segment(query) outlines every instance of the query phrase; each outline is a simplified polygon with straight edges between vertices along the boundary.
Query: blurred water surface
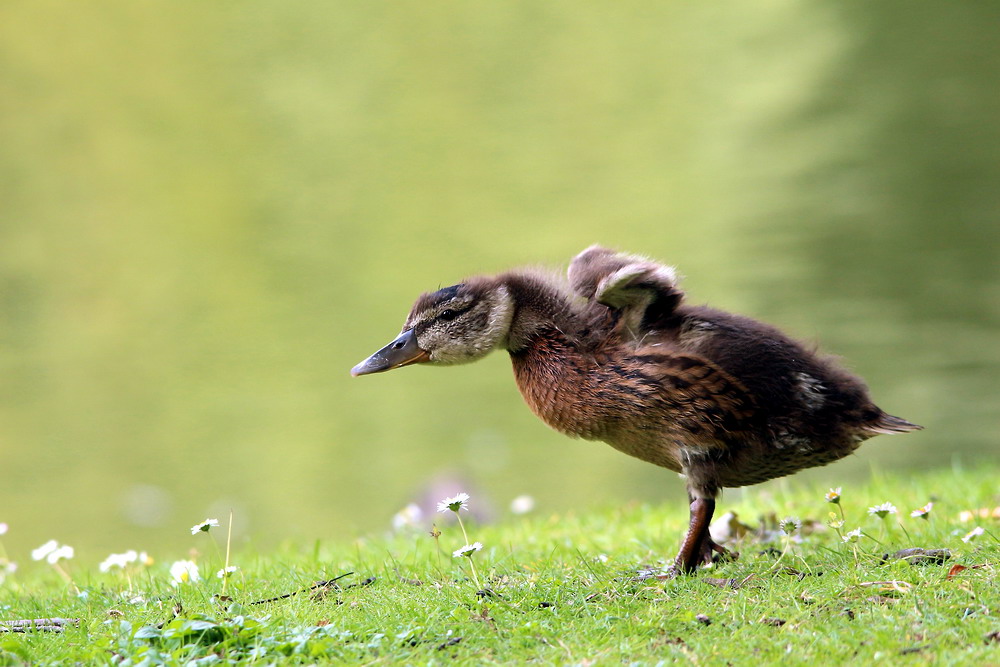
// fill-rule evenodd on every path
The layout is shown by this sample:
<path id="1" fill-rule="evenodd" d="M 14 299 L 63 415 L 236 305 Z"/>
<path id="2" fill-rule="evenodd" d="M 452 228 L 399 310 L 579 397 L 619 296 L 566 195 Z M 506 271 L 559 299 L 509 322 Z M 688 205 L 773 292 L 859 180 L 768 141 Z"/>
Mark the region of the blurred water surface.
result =
<path id="1" fill-rule="evenodd" d="M 878 469 L 908 469 L 996 460 L 1000 394 L 1000 86 L 999 6 L 988 4 L 749 2 L 724 8 L 688 3 L 388 3 L 157 2 L 63 3 L 21 0 L 0 7 L 0 515 L 11 527 L 4 541 L 14 560 L 50 537 L 74 545 L 90 560 L 127 547 L 184 553 L 190 524 L 235 510 L 238 535 L 264 546 L 284 539 L 345 538 L 388 528 L 390 515 L 439 480 L 456 480 L 501 511 L 513 496 L 530 493 L 543 513 L 635 500 L 682 500 L 682 484 L 670 473 L 629 459 L 601 444 L 572 441 L 547 430 L 522 404 L 503 354 L 460 369 L 414 368 L 353 380 L 348 369 L 394 336 L 417 293 L 520 264 L 562 267 L 581 248 L 597 241 L 678 265 L 690 299 L 760 317 L 845 358 L 867 380 L 882 407 L 928 427 L 922 433 L 873 440 L 850 460 L 802 475 L 820 484 L 847 485 Z"/>

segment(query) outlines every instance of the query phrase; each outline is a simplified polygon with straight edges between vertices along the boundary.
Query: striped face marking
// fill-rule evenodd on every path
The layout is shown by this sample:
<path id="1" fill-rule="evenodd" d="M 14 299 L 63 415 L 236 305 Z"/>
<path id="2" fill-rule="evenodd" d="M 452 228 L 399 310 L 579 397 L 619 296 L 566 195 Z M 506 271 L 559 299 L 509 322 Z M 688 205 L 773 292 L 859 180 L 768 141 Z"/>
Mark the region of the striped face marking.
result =
<path id="1" fill-rule="evenodd" d="M 413 306 L 402 331 L 413 330 L 420 348 L 428 352 L 432 363 L 452 364 L 468 362 L 483 356 L 503 343 L 509 330 L 513 309 L 512 301 L 506 288 L 501 285 L 491 285 L 488 289 L 462 283 L 422 295 Z"/>
<path id="2" fill-rule="evenodd" d="M 467 312 L 474 306 L 476 299 L 472 294 L 462 293 L 463 284 L 444 288 L 423 296 L 416 302 L 403 329 L 415 329 L 419 335 L 436 321 L 447 322 L 454 321 Z"/>

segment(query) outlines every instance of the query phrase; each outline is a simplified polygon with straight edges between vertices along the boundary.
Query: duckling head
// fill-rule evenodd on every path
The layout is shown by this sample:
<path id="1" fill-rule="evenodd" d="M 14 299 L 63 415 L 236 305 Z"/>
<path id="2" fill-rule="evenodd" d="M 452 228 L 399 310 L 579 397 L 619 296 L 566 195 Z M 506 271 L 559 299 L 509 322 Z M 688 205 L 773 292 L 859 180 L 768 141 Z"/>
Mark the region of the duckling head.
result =
<path id="1" fill-rule="evenodd" d="M 497 280 L 479 278 L 422 295 L 414 304 L 398 337 L 390 343 L 354 367 L 351 372 L 355 376 L 381 372 L 416 363 L 450 365 L 470 362 L 483 357 L 493 350 L 505 345 L 515 310 L 513 300 L 506 286 Z"/>

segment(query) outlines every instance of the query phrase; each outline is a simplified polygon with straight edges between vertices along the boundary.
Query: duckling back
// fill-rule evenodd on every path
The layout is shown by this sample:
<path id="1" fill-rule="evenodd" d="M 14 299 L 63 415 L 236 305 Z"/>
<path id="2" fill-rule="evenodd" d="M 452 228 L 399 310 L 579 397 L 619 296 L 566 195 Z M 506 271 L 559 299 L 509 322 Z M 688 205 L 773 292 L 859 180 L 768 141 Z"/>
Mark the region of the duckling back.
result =
<path id="1" fill-rule="evenodd" d="M 594 313 L 607 309 L 606 321 L 619 323 L 608 327 L 607 336 L 613 347 L 626 348 L 631 339 L 637 358 L 651 358 L 638 348 L 655 349 L 664 354 L 690 356 L 719 369 L 746 393 L 753 405 L 753 415 L 740 422 L 750 428 L 723 438 L 727 445 L 714 455 L 721 485 L 741 486 L 788 474 L 803 468 L 826 464 L 851 453 L 865 440 L 879 433 L 899 433 L 921 428 L 905 420 L 887 414 L 874 404 L 863 381 L 838 365 L 771 326 L 749 318 L 706 307 L 685 305 L 673 269 L 646 259 L 593 246 L 576 257 L 569 269 L 570 281 L 577 293 L 588 299 L 588 308 Z"/>

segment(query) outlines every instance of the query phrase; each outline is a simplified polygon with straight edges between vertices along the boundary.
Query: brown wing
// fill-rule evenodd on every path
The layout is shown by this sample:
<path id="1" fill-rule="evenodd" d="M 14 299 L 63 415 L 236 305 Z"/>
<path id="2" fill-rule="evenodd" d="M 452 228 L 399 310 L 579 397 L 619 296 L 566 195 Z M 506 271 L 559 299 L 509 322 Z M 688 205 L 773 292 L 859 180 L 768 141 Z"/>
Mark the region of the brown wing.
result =
<path id="1" fill-rule="evenodd" d="M 605 370 L 614 374 L 618 391 L 628 396 L 632 408 L 643 411 L 643 422 L 661 422 L 689 445 L 713 446 L 745 439 L 759 428 L 760 413 L 752 394 L 738 381 L 713 363 L 699 356 L 663 350 L 653 345 L 641 349 L 627 359 L 609 360 Z M 653 416 L 648 411 L 660 412 Z"/>
<path id="2" fill-rule="evenodd" d="M 588 299 L 590 311 L 605 309 L 612 312 L 630 337 L 640 338 L 649 325 L 670 315 L 683 298 L 683 293 L 677 285 L 676 273 L 673 268 L 638 256 L 619 253 L 594 245 L 575 257 L 569 267 L 568 276 L 575 292 Z"/>
<path id="3" fill-rule="evenodd" d="M 694 355 L 677 354 L 661 356 L 658 366 L 661 370 L 662 400 L 676 411 L 678 424 L 694 435 L 704 434 L 716 441 L 731 442 L 735 437 L 740 438 L 756 429 L 759 414 L 755 399 L 741 383 L 712 362 Z"/>

